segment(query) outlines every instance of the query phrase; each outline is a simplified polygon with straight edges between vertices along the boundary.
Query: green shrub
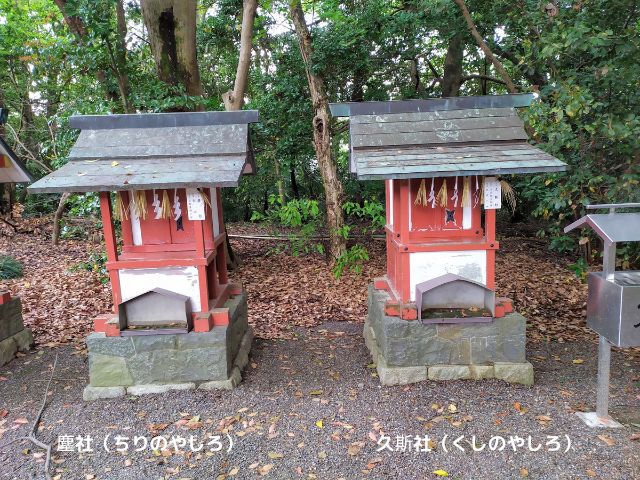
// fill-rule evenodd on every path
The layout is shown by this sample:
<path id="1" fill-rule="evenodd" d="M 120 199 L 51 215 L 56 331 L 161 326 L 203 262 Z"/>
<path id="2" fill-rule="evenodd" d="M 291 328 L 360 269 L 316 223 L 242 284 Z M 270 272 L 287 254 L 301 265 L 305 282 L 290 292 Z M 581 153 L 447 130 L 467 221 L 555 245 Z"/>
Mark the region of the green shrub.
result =
<path id="1" fill-rule="evenodd" d="M 302 199 L 297 199 L 284 202 L 274 194 L 268 198 L 269 208 L 264 214 L 256 211 L 252 213 L 251 221 L 264 222 L 272 225 L 289 229 L 289 250 L 293 256 L 312 253 L 324 253 L 324 246 L 315 239 L 323 218 L 320 208 L 316 200 Z"/>
<path id="2" fill-rule="evenodd" d="M 4 280 L 18 278 L 22 276 L 23 272 L 22 266 L 19 261 L 12 257 L 2 255 L 4 256 L 0 256 L 0 279 Z"/>

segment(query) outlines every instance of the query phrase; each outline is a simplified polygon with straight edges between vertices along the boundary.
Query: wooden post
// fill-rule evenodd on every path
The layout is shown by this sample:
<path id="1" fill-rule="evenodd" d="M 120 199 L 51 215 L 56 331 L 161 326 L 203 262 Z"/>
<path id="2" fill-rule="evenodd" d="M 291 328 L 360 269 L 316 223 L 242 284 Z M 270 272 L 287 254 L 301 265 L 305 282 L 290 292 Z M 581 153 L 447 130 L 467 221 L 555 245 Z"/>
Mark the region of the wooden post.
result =
<path id="1" fill-rule="evenodd" d="M 205 258 L 204 228 L 202 220 L 193 220 L 194 230 L 194 236 L 196 248 L 196 254 L 197 256 Z"/>
<path id="2" fill-rule="evenodd" d="M 218 284 L 228 284 L 228 276 L 227 261 L 225 249 L 226 243 L 226 237 L 224 242 L 217 246 L 216 261 L 216 266 L 218 277 Z M 215 192 L 217 199 L 217 212 L 211 212 L 218 215 L 218 224 L 221 232 L 226 236 L 226 228 L 224 224 L 222 206 L 222 202 L 220 189 L 216 187 Z"/>
<path id="3" fill-rule="evenodd" d="M 209 290 L 206 265 L 197 265 L 199 285 L 201 311 L 205 312 L 209 310 Z M 206 254 L 205 250 L 203 220 L 193 220 L 194 230 L 194 235 L 196 247 L 196 257 L 204 259 L 206 258 Z"/>
<path id="4" fill-rule="evenodd" d="M 126 246 L 133 245 L 133 235 L 132 231 L 131 220 L 127 221 L 126 218 L 121 220 L 121 228 L 123 244 Z M 132 195 L 127 191 L 120 192 L 123 202 L 125 206 L 130 206 L 132 199 Z M 132 213 L 128 212 L 128 213 L 131 218 Z"/>
<path id="5" fill-rule="evenodd" d="M 407 244 L 409 240 L 409 233 L 410 225 L 409 227 L 410 205 L 410 193 L 409 189 L 410 185 L 410 180 L 404 180 L 398 181 L 400 188 L 400 197 L 399 204 L 394 206 L 394 215 L 397 208 L 399 222 L 399 226 L 398 230 L 400 234 L 400 240 L 402 244 Z"/>
<path id="6" fill-rule="evenodd" d="M 100 192 L 100 208 L 104 234 L 107 260 L 110 262 L 118 262 L 117 245 L 117 241 L 112 219 L 112 208 L 110 198 L 110 192 L 103 192 Z M 109 269 L 109 273 L 112 289 L 112 293 L 114 305 L 114 311 L 118 312 L 118 307 L 121 302 L 121 294 L 118 269 Z"/>
<path id="7" fill-rule="evenodd" d="M 489 247 L 486 252 L 487 260 L 486 287 L 495 290 L 495 255 L 496 251 L 494 247 L 496 242 L 496 209 L 485 209 L 485 230 L 486 240 L 489 245 Z"/>
<path id="8" fill-rule="evenodd" d="M 110 200 L 110 192 L 100 192 L 100 207 L 104 233 L 106 248 L 107 259 L 110 261 L 117 261 L 117 245 L 114 227 L 112 220 L 112 208 Z"/>

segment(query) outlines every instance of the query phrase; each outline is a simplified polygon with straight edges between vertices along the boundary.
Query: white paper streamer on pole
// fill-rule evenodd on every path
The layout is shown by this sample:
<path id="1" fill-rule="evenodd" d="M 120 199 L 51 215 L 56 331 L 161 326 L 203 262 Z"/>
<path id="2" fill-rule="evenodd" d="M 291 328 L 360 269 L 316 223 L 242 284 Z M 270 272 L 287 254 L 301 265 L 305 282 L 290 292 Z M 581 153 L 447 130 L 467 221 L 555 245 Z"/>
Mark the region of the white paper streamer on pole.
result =
<path id="1" fill-rule="evenodd" d="M 181 205 L 179 199 L 177 192 L 177 189 L 174 189 L 174 202 L 173 206 L 174 214 L 174 220 L 177 221 L 182 215 Z"/>
<path id="2" fill-rule="evenodd" d="M 458 203 L 458 176 L 456 176 L 455 179 L 454 189 L 453 194 L 451 198 L 454 202 L 454 208 L 456 208 Z"/>
<path id="3" fill-rule="evenodd" d="M 478 204 L 480 200 L 480 192 L 481 194 L 478 177 L 476 174 L 475 179 L 475 184 L 474 201 L 474 205 L 472 206 L 476 207 Z"/>
<path id="4" fill-rule="evenodd" d="M 159 220 L 162 216 L 162 210 L 160 201 L 159 196 L 156 192 L 154 188 L 153 190 L 153 200 L 152 205 L 154 209 L 155 216 L 154 218 Z"/>
<path id="5" fill-rule="evenodd" d="M 436 199 L 434 189 L 434 182 L 435 178 L 433 176 L 432 178 L 431 187 L 430 192 L 428 197 L 427 202 L 431 202 L 431 207 L 434 208 L 435 208 Z"/>

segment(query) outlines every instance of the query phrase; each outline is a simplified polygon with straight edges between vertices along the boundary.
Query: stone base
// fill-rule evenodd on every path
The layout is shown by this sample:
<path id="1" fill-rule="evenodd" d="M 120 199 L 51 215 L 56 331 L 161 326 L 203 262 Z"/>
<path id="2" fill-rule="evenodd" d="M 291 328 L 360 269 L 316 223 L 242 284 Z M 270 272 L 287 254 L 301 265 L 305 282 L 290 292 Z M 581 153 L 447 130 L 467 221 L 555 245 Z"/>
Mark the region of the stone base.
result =
<path id="1" fill-rule="evenodd" d="M 494 378 L 513 383 L 533 385 L 533 367 L 525 358 L 525 335 L 526 319 L 517 313 L 512 313 L 488 323 L 425 325 L 418 321 L 409 321 L 385 315 L 384 306 L 389 297 L 385 291 L 374 289 L 372 284 L 369 289 L 369 307 L 367 320 L 364 327 L 365 342 L 375 362 L 380 380 L 383 385 L 395 385 L 413 383 L 426 380 L 488 379 Z"/>
<path id="2" fill-rule="evenodd" d="M 0 304 L 0 367 L 13 359 L 18 351 L 22 352 L 30 350 L 34 343 L 33 335 L 31 329 L 25 328 L 23 323 L 21 302 L 19 298 L 12 298 L 5 303 Z"/>
<path id="3" fill-rule="evenodd" d="M 85 389 L 83 397 L 87 400 L 99 398 L 111 398 L 125 394 L 138 395 L 164 392 L 170 390 L 199 388 L 204 389 L 232 389 L 240 383 L 242 369 L 246 366 L 253 337 L 253 333 L 247 322 L 247 311 L 246 292 L 227 300 L 224 306 L 229 309 L 229 326 L 216 326 L 209 332 L 168 335 L 158 335 L 119 337 L 106 337 L 104 333 L 91 333 L 87 339 L 90 383 Z"/>
<path id="4" fill-rule="evenodd" d="M 576 412 L 576 415 L 588 426 L 592 428 L 621 428 L 624 426 L 609 416 L 605 417 L 599 417 L 596 412 Z"/>

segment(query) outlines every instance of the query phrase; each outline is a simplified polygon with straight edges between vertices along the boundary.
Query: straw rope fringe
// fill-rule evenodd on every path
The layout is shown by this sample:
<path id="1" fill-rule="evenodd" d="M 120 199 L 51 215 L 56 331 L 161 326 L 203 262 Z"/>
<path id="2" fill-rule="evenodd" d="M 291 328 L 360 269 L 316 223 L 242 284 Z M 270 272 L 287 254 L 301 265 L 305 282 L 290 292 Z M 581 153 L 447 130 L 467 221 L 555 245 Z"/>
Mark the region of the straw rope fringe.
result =
<path id="1" fill-rule="evenodd" d="M 426 206 L 427 204 L 427 196 L 425 179 L 422 179 L 414 203 L 416 205 L 422 205 Z"/>
<path id="2" fill-rule="evenodd" d="M 134 201 L 134 210 L 137 217 L 146 220 L 147 216 L 147 207 L 146 196 L 145 191 L 133 191 Z"/>
<path id="3" fill-rule="evenodd" d="M 516 204 L 516 197 L 514 189 L 511 186 L 506 180 L 500 180 L 501 189 L 502 195 L 506 202 L 509 206 L 513 212 L 515 212 Z"/>
<path id="4" fill-rule="evenodd" d="M 124 204 L 121 193 L 118 191 L 115 195 L 115 199 L 114 218 L 120 221 L 129 219 L 128 213 L 128 209 Z"/>
<path id="5" fill-rule="evenodd" d="M 443 207 L 447 207 L 448 197 L 447 186 L 447 182 L 445 178 L 443 178 L 441 187 L 440 188 L 437 195 L 437 200 L 439 205 Z"/>
<path id="6" fill-rule="evenodd" d="M 206 206 L 208 206 L 212 211 L 212 205 L 209 199 L 209 198 L 202 190 L 198 189 L 197 190 Z"/>
<path id="7" fill-rule="evenodd" d="M 161 206 L 160 218 L 165 219 L 170 219 L 171 217 L 171 204 L 167 190 L 163 190 Z"/>
<path id="8" fill-rule="evenodd" d="M 470 177 L 464 177 L 463 182 L 463 190 L 461 202 L 462 207 L 471 207 L 471 194 Z"/>

